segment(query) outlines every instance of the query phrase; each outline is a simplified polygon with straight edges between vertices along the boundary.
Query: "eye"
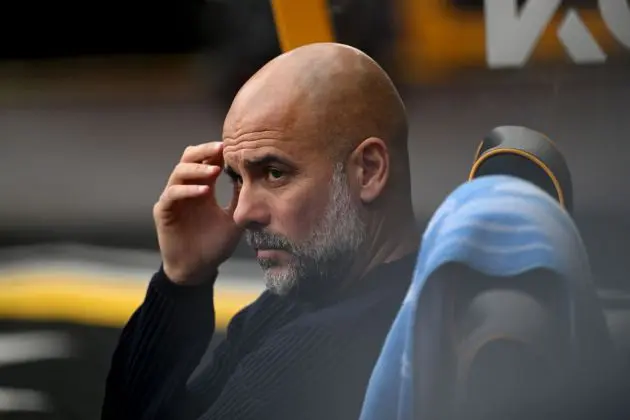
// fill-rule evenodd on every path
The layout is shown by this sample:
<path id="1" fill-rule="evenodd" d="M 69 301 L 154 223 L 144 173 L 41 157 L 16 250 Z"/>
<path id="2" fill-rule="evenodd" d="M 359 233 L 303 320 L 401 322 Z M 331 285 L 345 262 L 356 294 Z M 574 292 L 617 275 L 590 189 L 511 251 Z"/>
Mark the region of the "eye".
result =
<path id="1" fill-rule="evenodd" d="M 267 173 L 269 177 L 273 180 L 277 180 L 282 178 L 284 176 L 284 172 L 276 168 L 268 168 Z"/>

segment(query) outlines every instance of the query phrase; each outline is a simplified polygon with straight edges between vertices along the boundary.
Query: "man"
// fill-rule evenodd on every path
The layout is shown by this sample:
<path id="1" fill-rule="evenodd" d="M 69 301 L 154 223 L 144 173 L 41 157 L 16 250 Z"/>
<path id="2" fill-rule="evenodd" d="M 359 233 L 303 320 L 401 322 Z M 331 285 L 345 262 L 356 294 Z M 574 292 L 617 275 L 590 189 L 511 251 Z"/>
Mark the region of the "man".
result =
<path id="1" fill-rule="evenodd" d="M 113 358 L 103 410 L 104 419 L 357 419 L 371 371 L 409 284 L 419 241 L 411 201 L 405 106 L 389 78 L 376 63 L 360 51 L 344 45 L 327 43 L 307 45 L 275 58 L 250 79 L 237 94 L 224 123 L 223 142 L 187 147 L 153 210 L 163 264 L 150 283 L 145 300 L 125 327 Z M 268 288 L 256 301 L 231 319 L 226 340 L 215 350 L 211 364 L 189 381 L 214 332 L 213 287 L 223 261 L 230 257 L 242 233 L 256 252 Z M 222 167 L 234 181 L 234 198 L 226 210 L 218 206 L 212 190 Z"/>

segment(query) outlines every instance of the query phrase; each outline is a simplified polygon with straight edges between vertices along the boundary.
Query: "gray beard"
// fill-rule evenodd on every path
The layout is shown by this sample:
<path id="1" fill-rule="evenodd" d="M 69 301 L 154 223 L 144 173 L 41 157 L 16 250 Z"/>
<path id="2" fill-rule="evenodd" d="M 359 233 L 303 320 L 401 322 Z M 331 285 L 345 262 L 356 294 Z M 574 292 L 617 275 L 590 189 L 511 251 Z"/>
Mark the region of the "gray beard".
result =
<path id="1" fill-rule="evenodd" d="M 307 240 L 295 243 L 282 236 L 260 230 L 246 230 L 247 243 L 254 248 L 281 249 L 291 253 L 291 259 L 283 271 L 275 271 L 269 270 L 277 264 L 274 260 L 258 258 L 258 262 L 264 272 L 267 289 L 275 294 L 285 295 L 306 282 L 316 282 L 320 284 L 329 284 L 336 279 L 343 278 L 356 256 L 366 237 L 366 227 L 360 216 L 358 208 L 352 200 L 343 166 L 337 163 L 332 176 L 329 200 L 324 214 Z"/>

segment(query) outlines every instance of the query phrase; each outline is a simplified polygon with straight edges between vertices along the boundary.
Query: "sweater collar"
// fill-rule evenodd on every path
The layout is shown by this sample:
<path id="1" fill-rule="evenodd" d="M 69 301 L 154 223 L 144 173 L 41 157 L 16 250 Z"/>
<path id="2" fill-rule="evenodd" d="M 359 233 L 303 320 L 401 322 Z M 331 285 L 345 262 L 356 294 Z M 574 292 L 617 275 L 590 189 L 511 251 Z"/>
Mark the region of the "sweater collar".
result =
<path id="1" fill-rule="evenodd" d="M 326 284 L 317 284 L 317 282 L 309 282 L 311 287 L 298 287 L 287 297 L 303 303 L 308 303 L 318 305 L 323 304 L 327 304 L 351 298 L 371 291 L 376 289 L 385 288 L 400 289 L 404 291 L 409 285 L 418 253 L 413 253 L 404 256 L 396 260 L 378 265 L 371 270 L 358 281 L 347 287 L 341 290 L 336 288 L 339 284 L 343 284 L 342 279 L 334 279 Z"/>

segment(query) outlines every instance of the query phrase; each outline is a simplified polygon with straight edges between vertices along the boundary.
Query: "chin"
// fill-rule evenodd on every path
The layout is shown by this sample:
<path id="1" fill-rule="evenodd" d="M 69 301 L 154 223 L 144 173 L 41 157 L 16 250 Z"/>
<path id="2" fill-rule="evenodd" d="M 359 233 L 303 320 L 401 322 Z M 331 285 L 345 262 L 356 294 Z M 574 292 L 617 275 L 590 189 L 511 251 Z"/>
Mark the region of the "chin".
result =
<path id="1" fill-rule="evenodd" d="M 264 269 L 265 277 L 286 277 L 288 274 L 288 267 L 287 267 L 283 265 L 282 266 L 278 265 L 275 265 Z"/>
<path id="2" fill-rule="evenodd" d="M 277 295 L 286 295 L 294 288 L 297 282 L 295 276 L 290 271 L 288 267 L 275 266 L 265 270 L 266 289 Z"/>

